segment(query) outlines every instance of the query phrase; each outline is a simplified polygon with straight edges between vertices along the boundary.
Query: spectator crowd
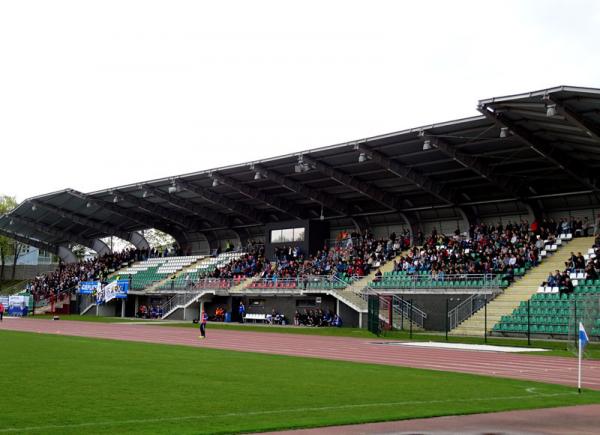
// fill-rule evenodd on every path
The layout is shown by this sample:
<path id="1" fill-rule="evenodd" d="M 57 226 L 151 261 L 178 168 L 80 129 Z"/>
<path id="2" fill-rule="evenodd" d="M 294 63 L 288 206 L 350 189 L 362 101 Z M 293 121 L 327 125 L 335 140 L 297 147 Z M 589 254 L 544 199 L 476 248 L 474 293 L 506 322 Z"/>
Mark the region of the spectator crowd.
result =
<path id="1" fill-rule="evenodd" d="M 40 300 L 61 294 L 65 294 L 76 289 L 80 282 L 100 280 L 104 282 L 111 272 L 120 268 L 123 264 L 140 258 L 141 252 L 133 249 L 128 249 L 121 252 L 108 254 L 87 260 L 83 260 L 76 263 L 65 264 L 60 262 L 58 268 L 53 272 L 38 276 L 29 282 L 26 287 L 35 300 Z"/>

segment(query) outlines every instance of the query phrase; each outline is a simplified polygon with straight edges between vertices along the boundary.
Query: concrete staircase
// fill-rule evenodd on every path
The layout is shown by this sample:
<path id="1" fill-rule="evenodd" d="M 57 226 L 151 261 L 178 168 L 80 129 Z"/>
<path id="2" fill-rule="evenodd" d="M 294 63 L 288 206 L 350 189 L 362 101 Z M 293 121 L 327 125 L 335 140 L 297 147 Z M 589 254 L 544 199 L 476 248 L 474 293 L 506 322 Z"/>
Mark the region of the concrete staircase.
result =
<path id="1" fill-rule="evenodd" d="M 546 279 L 551 271 L 564 270 L 564 264 L 568 259 L 571 252 L 580 252 L 585 253 L 594 243 L 594 237 L 581 237 L 560 245 L 559 249 L 550 257 L 543 260 L 539 266 L 532 269 L 520 279 L 511 285 L 501 294 L 487 305 L 487 328 L 489 332 L 503 315 L 508 315 L 524 301 L 528 300 L 536 293 L 538 288 Z M 481 309 L 450 332 L 453 335 L 482 336 L 485 328 L 485 311 Z"/>
<path id="2" fill-rule="evenodd" d="M 228 289 L 229 294 L 244 294 L 245 292 L 246 287 L 250 285 L 252 282 L 252 278 L 247 278 L 243 280 L 238 284 Z"/>
<path id="3" fill-rule="evenodd" d="M 375 279 L 375 274 L 377 273 L 377 269 L 373 269 L 367 276 L 355 281 L 350 285 L 343 289 L 332 290 L 331 294 L 338 299 L 355 310 L 361 313 L 365 313 L 368 312 L 368 303 L 359 295 L 367 285 Z M 387 262 L 378 269 L 383 273 L 392 271 L 394 266 L 394 260 L 400 258 L 398 257 L 407 255 L 409 251 L 405 250 L 393 259 Z"/>

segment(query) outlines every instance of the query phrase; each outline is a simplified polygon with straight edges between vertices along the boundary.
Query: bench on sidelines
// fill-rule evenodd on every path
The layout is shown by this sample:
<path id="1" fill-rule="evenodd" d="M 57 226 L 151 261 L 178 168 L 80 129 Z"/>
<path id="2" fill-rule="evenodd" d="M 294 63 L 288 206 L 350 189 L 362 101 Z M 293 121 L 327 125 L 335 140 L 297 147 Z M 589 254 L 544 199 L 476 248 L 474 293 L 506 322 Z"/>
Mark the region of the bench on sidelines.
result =
<path id="1" fill-rule="evenodd" d="M 244 322 L 250 321 L 254 321 L 254 323 L 258 322 L 259 321 L 266 322 L 266 314 L 265 314 L 246 313 L 244 317 Z"/>

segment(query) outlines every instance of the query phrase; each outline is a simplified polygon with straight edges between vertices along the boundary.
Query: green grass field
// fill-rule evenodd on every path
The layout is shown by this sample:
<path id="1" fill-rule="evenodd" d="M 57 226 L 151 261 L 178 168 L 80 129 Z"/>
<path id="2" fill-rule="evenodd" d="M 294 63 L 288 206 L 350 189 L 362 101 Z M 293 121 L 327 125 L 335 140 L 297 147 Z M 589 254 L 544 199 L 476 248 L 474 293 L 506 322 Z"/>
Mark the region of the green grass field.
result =
<path id="1" fill-rule="evenodd" d="M 454 373 L 304 358 L 225 351 L 199 348 L 0 331 L 2 354 L 0 361 L 0 433 L 49 433 L 53 434 L 106 433 L 230 433 L 354 423 L 591 403 L 600 403 L 600 392 L 585 391 L 580 395 L 572 388 L 538 383 Z"/>

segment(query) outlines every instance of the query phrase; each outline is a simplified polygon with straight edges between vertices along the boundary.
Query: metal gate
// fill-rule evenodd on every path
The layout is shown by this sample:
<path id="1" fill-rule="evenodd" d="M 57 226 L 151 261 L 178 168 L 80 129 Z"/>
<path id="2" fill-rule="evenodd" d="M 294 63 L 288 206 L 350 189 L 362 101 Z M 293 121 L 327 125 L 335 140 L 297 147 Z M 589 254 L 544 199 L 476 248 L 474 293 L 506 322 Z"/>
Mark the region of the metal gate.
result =
<path id="1" fill-rule="evenodd" d="M 381 334 L 381 325 L 379 317 L 380 305 L 380 299 L 378 294 L 370 294 L 368 297 L 368 330 L 378 336 Z"/>

